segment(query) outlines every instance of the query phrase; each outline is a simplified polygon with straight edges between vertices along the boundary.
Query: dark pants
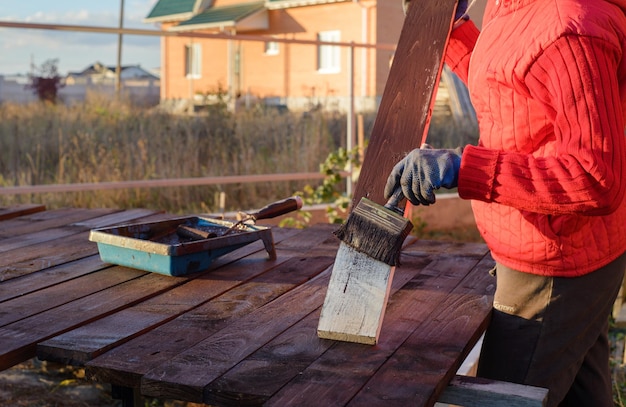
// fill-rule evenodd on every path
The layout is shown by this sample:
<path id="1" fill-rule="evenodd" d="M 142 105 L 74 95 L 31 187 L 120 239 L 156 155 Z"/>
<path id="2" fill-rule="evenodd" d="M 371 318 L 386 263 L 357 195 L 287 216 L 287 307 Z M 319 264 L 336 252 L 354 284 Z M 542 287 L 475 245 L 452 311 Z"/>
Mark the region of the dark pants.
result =
<path id="1" fill-rule="evenodd" d="M 497 284 L 494 300 L 494 312 L 485 336 L 478 367 L 478 376 L 541 387 L 549 389 L 548 406 L 565 406 L 612 407 L 612 383 L 609 362 L 608 324 L 611 311 L 621 285 L 626 265 L 626 254 L 604 267 L 584 276 L 572 278 L 551 278 L 519 272 L 498 264 L 496 268 Z"/>

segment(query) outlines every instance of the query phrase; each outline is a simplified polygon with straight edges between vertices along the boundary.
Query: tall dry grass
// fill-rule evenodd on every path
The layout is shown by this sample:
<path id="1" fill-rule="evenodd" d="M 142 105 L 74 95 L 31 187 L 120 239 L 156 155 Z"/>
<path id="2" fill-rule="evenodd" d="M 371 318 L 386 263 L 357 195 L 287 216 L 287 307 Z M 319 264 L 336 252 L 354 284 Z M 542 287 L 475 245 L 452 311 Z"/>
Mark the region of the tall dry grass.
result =
<path id="1" fill-rule="evenodd" d="M 345 115 L 318 111 L 303 113 L 287 112 L 282 114 L 273 109 L 258 108 L 232 113 L 221 102 L 194 116 L 172 114 L 156 109 L 137 108 L 125 103 L 117 103 L 93 95 L 86 103 L 70 106 L 35 103 L 27 105 L 0 104 L 0 186 L 79 183 L 275 173 L 316 172 L 328 154 L 343 144 L 345 139 Z M 0 196 L 0 204 L 4 205 L 27 202 L 44 203 L 50 208 L 66 206 L 93 207 L 142 207 L 166 210 L 175 213 L 217 210 L 216 192 L 226 192 L 226 210 L 255 208 L 272 200 L 287 196 L 303 188 L 305 181 L 213 186 L 153 188 Z"/>
<path id="2" fill-rule="evenodd" d="M 284 112 L 259 106 L 231 113 L 221 101 L 193 116 L 168 113 L 160 109 L 138 107 L 125 102 L 117 102 L 97 94 L 90 94 L 85 103 L 72 105 L 33 103 L 28 105 L 0 104 L 0 186 L 85 183 L 279 173 L 316 172 L 330 154 L 345 146 L 346 130 L 346 114 L 321 110 L 306 112 Z M 143 188 L 21 195 L 0 195 L 0 205 L 23 203 L 44 203 L 50 208 L 67 206 L 88 207 L 143 207 L 177 213 L 213 212 L 218 210 L 217 193 L 224 192 L 226 196 L 226 210 L 243 210 L 257 208 L 273 200 L 282 198 L 320 181 L 290 181 L 204 186 L 189 186 L 158 188 Z M 427 140 L 436 147 L 452 147 L 475 141 L 477 134 L 475 128 L 456 123 L 444 112 L 433 117 Z M 364 114 L 364 136 L 368 140 L 375 118 L 375 112 Z"/>

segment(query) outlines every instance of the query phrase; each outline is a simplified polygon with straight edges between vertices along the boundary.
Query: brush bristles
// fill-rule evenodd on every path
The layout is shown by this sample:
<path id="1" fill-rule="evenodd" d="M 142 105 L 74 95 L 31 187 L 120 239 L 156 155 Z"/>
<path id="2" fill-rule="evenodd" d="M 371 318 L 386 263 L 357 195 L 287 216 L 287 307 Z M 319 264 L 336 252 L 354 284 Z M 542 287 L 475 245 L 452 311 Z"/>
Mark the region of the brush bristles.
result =
<path id="1" fill-rule="evenodd" d="M 352 211 L 347 220 L 334 234 L 342 241 L 356 250 L 384 263 L 394 266 L 398 264 L 402 245 L 413 226 L 409 220 L 394 212 L 363 197 L 356 208 Z"/>

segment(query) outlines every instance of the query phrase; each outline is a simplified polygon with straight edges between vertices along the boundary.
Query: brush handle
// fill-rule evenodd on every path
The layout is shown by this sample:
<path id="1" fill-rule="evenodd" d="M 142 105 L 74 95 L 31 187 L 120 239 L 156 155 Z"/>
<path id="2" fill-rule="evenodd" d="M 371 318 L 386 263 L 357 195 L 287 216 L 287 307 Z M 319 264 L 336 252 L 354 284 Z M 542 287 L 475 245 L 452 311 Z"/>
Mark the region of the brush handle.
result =
<path id="1" fill-rule="evenodd" d="M 301 197 L 297 196 L 288 198 L 269 204 L 255 212 L 249 215 L 255 220 L 273 218 L 290 212 L 295 211 L 301 208 L 303 204 Z"/>
<path id="2" fill-rule="evenodd" d="M 401 215 L 404 215 L 404 211 L 400 206 L 401 201 L 405 198 L 401 188 L 397 188 L 384 206 L 385 207 Z"/>

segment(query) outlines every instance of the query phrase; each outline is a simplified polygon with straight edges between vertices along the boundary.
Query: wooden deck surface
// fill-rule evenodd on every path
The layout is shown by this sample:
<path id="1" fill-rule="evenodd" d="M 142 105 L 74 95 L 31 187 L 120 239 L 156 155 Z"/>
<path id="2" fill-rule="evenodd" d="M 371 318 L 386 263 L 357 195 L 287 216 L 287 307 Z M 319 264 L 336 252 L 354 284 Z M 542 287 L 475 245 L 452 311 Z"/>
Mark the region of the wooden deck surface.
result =
<path id="1" fill-rule="evenodd" d="M 303 230 L 271 228 L 278 258 L 270 260 L 260 240 L 218 258 L 207 270 L 178 278 L 104 263 L 100 260 L 97 245 L 88 239 L 90 229 L 133 222 L 151 222 L 175 217 L 147 210 L 70 209 L 48 210 L 36 207 L 0 208 L 0 369 L 5 369 L 33 357 L 85 367 L 91 379 L 138 390 L 146 396 L 205 403 L 220 406 L 263 405 L 433 405 L 484 330 L 491 308 L 494 279 L 486 272 L 494 265 L 484 244 L 407 240 L 395 277 L 378 345 L 373 346 L 319 339 L 315 330 L 339 242 L 332 234 L 334 226 L 322 224 Z"/>

